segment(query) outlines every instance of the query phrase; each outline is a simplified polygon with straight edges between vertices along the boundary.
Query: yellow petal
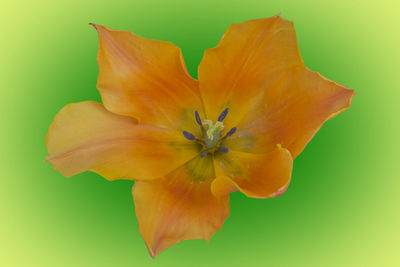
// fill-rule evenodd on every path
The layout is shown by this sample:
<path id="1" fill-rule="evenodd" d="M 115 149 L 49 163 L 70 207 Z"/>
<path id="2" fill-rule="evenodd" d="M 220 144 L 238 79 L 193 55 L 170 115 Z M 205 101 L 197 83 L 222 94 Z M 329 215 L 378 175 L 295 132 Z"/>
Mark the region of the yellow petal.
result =
<path id="1" fill-rule="evenodd" d="M 199 95 L 197 81 L 190 77 L 186 69 L 180 49 L 171 43 L 143 38 L 128 31 L 118 31 L 99 25 L 94 25 L 98 32 L 100 45 L 98 54 L 99 74 L 97 86 L 100 91 L 105 107 L 112 112 L 122 115 L 133 116 L 141 122 L 170 127 L 176 129 L 192 131 L 192 127 L 196 126 L 194 114 L 195 109 L 204 117 L 202 103 Z"/>
<path id="2" fill-rule="evenodd" d="M 264 98 L 257 103 L 254 103 L 254 106 L 237 126 L 237 133 L 233 136 L 225 141 L 223 144 L 233 150 L 257 153 L 265 153 L 274 149 L 276 144 L 280 144 L 290 150 L 294 159 L 302 150 L 320 128 L 328 119 L 332 118 L 349 107 L 354 93 L 354 91 L 327 79 L 319 74 L 304 67 L 297 67 L 291 69 L 286 72 L 272 85 L 265 89 Z"/>
<path id="3" fill-rule="evenodd" d="M 226 195 L 218 198 L 213 195 L 210 188 L 214 173 L 210 155 L 203 158 L 198 157 L 193 160 L 192 165 L 188 164 L 179 168 L 162 179 L 151 181 L 136 181 L 133 188 L 133 196 L 135 204 L 135 209 L 139 226 L 139 230 L 145 242 L 152 257 L 154 257 L 169 247 L 183 240 L 204 239 L 209 240 L 214 234 L 216 230 L 220 230 L 224 221 L 229 215 L 229 196 Z M 201 173 L 209 173 L 201 179 L 197 176 Z M 193 169 L 194 166 L 201 166 L 202 172 L 200 169 Z M 193 173 L 197 173 L 194 178 Z"/>
<path id="4" fill-rule="evenodd" d="M 301 65 L 302 61 L 299 54 L 293 23 L 279 17 L 274 17 L 247 21 L 239 24 L 232 24 L 224 34 L 217 47 L 205 51 L 204 56 L 200 64 L 198 72 L 200 91 L 204 101 L 208 119 L 215 121 L 221 112 L 228 107 L 230 112 L 224 123 L 227 129 L 235 126 L 242 117 L 246 114 L 250 107 L 263 96 L 263 90 L 276 80 L 282 72 L 293 66 Z"/>
<path id="5" fill-rule="evenodd" d="M 149 125 L 139 125 L 135 119 L 114 114 L 105 109 L 102 104 L 94 102 L 83 102 L 68 105 L 59 112 L 51 126 L 46 137 L 46 145 L 50 155 L 47 159 L 53 166 L 57 170 L 67 177 L 89 170 L 100 174 L 109 180 L 120 179 L 154 179 L 163 176 L 192 158 L 198 153 L 198 148 L 191 142 L 183 138 L 181 133 Z"/>
<path id="6" fill-rule="evenodd" d="M 216 174 L 218 178 L 213 181 L 212 188 L 212 192 L 217 196 L 222 196 L 234 191 L 233 186 L 235 186 L 248 197 L 257 198 L 269 198 L 278 196 L 284 193 L 290 182 L 292 170 L 292 158 L 290 152 L 278 145 L 275 150 L 267 154 L 254 154 L 242 152 L 230 151 L 227 154 L 223 153 L 216 154 L 215 161 Z"/>

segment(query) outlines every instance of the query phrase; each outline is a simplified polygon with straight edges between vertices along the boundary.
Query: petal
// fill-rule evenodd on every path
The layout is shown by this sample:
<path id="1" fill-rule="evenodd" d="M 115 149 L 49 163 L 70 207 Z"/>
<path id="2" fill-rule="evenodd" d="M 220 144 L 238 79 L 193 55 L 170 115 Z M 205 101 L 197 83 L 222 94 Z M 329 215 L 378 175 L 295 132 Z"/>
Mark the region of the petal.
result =
<path id="1" fill-rule="evenodd" d="M 46 144 L 50 157 L 47 158 L 56 170 L 68 177 L 88 170 L 96 172 L 110 180 L 119 179 L 152 179 L 160 177 L 186 162 L 198 153 L 198 148 L 178 134 L 170 130 L 148 125 L 139 125 L 135 119 L 114 114 L 105 109 L 102 104 L 94 102 L 83 102 L 68 105 L 59 112 L 51 126 L 46 137 Z"/>
<path id="2" fill-rule="evenodd" d="M 215 196 L 220 196 L 225 195 L 233 191 L 233 185 L 247 196 L 254 198 L 269 198 L 278 196 L 284 193 L 290 182 L 293 162 L 290 152 L 278 145 L 273 151 L 267 154 L 254 154 L 242 152 L 231 151 L 227 154 L 220 153 L 216 154 L 215 161 L 216 174 L 218 178 L 213 181 L 212 190 Z"/>
<path id="3" fill-rule="evenodd" d="M 294 159 L 300 153 L 324 123 L 349 107 L 354 93 L 354 91 L 327 79 L 319 74 L 304 67 L 297 67 L 289 70 L 281 76 L 279 80 L 265 90 L 265 94 L 262 100 L 254 104 L 254 108 L 250 111 L 238 125 L 238 130 L 236 134 L 225 141 L 224 145 L 234 150 L 256 153 L 265 153 L 274 149 L 276 144 L 280 144 L 290 150 Z"/>
<path id="4" fill-rule="evenodd" d="M 238 190 L 238 188 L 236 184 L 229 178 L 225 176 L 223 172 L 220 172 L 220 176 L 215 178 L 211 185 L 211 190 L 213 194 L 217 197 L 221 197 L 229 194 Z"/>
<path id="5" fill-rule="evenodd" d="M 228 128 L 235 126 L 252 105 L 263 96 L 263 88 L 268 87 L 282 72 L 291 67 L 303 64 L 298 49 L 293 23 L 277 16 L 274 17 L 247 21 L 239 24 L 232 24 L 224 34 L 217 47 L 205 51 L 204 56 L 200 64 L 198 72 L 200 91 L 205 103 L 206 112 L 209 119 L 215 120 L 227 106 L 230 110 L 227 119 L 224 123 Z"/>
<path id="6" fill-rule="evenodd" d="M 213 195 L 210 188 L 214 174 L 211 156 L 207 156 L 203 158 L 197 157 L 191 163 L 179 168 L 162 179 L 151 181 L 136 181 L 133 188 L 133 195 L 135 206 L 136 215 L 138 220 L 139 230 L 145 242 L 152 257 L 154 257 L 169 247 L 183 240 L 204 239 L 209 240 L 214 234 L 216 230 L 220 230 L 224 221 L 229 215 L 229 196 L 225 196 L 218 198 Z M 203 179 L 194 178 L 191 173 L 200 171 L 201 169 L 210 176 L 203 176 Z"/>
<path id="7" fill-rule="evenodd" d="M 203 116 L 203 110 L 199 94 L 197 81 L 190 77 L 185 66 L 180 49 L 171 43 L 143 38 L 128 31 L 116 31 L 100 25 L 93 25 L 98 30 L 100 46 L 98 54 L 99 74 L 97 86 L 100 91 L 105 107 L 112 112 L 122 115 L 132 116 L 139 119 L 140 123 L 147 123 L 171 127 L 175 129 L 182 129 L 191 130 L 186 124 L 190 126 L 196 125 L 194 111 L 199 110 Z"/>

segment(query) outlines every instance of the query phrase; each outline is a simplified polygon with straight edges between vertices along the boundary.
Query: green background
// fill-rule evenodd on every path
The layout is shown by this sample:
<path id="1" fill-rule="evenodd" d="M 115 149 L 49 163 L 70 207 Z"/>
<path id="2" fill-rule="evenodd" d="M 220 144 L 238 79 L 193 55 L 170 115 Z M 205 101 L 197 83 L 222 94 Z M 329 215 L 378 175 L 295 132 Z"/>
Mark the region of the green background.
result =
<path id="1" fill-rule="evenodd" d="M 0 266 L 311 266 L 399 266 L 399 187 L 400 183 L 399 156 L 399 61 L 399 5 L 389 1 L 255 1 L 251 0 L 197 1 L 45 1 L 6 1 L 0 3 L 0 112 L 1 116 L 0 149 Z M 45 134 L 55 114 L 67 103 L 100 99 L 96 86 L 98 68 L 96 58 L 98 43 L 97 33 L 87 23 L 94 22 L 118 29 L 131 30 L 144 37 L 170 41 L 181 47 L 190 73 L 195 76 L 204 49 L 215 46 L 229 24 L 274 15 L 282 10 L 282 17 L 294 21 L 302 56 L 307 66 L 331 79 L 357 91 L 350 109 L 327 123 L 295 161 L 292 183 L 283 197 L 266 200 L 254 200 L 234 192 L 231 197 L 231 215 L 208 244 L 205 240 L 181 242 L 152 260 L 139 234 L 131 194 L 132 181 L 109 182 L 94 173 L 84 173 L 68 179 L 62 176 L 43 160 L 47 154 L 44 142 Z"/>

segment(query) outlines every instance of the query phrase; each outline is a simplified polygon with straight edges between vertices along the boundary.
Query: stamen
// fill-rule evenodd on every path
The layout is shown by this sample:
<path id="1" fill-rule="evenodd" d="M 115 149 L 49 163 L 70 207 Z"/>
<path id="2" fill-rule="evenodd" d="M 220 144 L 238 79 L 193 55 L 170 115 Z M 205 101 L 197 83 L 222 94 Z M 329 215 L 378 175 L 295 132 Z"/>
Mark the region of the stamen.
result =
<path id="1" fill-rule="evenodd" d="M 229 149 L 229 148 L 224 146 L 220 146 L 220 151 L 224 153 L 228 153 Z"/>
<path id="2" fill-rule="evenodd" d="M 202 125 L 202 124 L 200 116 L 197 110 L 196 109 L 195 114 L 196 121 L 201 127 Z"/>
<path id="3" fill-rule="evenodd" d="M 206 150 L 202 152 L 200 156 L 202 157 L 200 158 L 202 158 L 207 155 L 207 151 Z"/>
<path id="4" fill-rule="evenodd" d="M 218 121 L 222 122 L 224 120 L 228 113 L 229 109 L 227 108 L 219 115 L 218 120 Z"/>
<path id="5" fill-rule="evenodd" d="M 182 132 L 185 138 L 192 141 L 196 139 L 196 137 L 192 134 L 190 132 L 184 131 Z"/>
<path id="6" fill-rule="evenodd" d="M 238 128 L 234 127 L 232 128 L 227 132 L 226 137 L 228 137 L 232 135 L 236 132 L 237 129 Z"/>

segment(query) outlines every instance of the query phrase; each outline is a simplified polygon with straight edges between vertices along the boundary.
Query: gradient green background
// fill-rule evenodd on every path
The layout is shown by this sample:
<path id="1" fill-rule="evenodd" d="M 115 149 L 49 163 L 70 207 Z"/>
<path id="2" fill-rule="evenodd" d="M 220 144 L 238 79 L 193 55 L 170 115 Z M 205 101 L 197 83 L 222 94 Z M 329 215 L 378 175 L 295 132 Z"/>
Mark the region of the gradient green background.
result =
<path id="1" fill-rule="evenodd" d="M 399 158 L 399 61 L 399 5 L 392 1 L 236 1 L 76 1 L 6 1 L 0 3 L 0 112 L 1 116 L 0 149 L 0 266 L 311 266 L 399 266 L 399 187 L 400 183 Z M 239 193 L 231 195 L 231 215 L 209 243 L 203 240 L 183 242 L 165 251 L 155 260 L 151 259 L 139 234 L 131 194 L 132 181 L 109 182 L 94 173 L 84 173 L 68 179 L 62 176 L 43 160 L 47 154 L 44 142 L 45 134 L 55 114 L 67 103 L 100 99 L 96 86 L 98 68 L 96 58 L 98 43 L 97 33 L 87 22 L 103 24 L 116 29 L 129 29 L 142 36 L 172 42 L 181 47 L 190 73 L 195 76 L 204 49 L 215 46 L 229 24 L 274 15 L 281 11 L 283 17 L 294 21 L 302 56 L 307 66 L 331 79 L 357 91 L 351 108 L 326 124 L 295 161 L 292 184 L 282 197 L 266 200 L 249 199 Z"/>

